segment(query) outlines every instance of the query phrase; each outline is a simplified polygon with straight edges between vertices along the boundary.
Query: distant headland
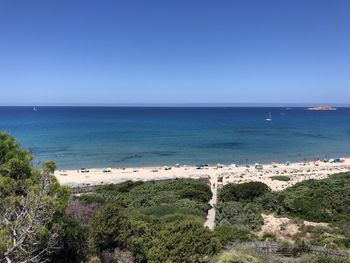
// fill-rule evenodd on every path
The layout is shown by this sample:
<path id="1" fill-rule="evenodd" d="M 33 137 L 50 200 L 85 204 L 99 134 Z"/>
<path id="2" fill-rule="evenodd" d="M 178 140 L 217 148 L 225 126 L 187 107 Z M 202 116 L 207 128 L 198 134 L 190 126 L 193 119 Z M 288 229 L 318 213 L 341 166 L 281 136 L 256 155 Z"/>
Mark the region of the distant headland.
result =
<path id="1" fill-rule="evenodd" d="M 331 111 L 336 110 L 336 108 L 329 106 L 319 106 L 317 107 L 311 107 L 306 109 L 306 110 L 315 111 Z"/>

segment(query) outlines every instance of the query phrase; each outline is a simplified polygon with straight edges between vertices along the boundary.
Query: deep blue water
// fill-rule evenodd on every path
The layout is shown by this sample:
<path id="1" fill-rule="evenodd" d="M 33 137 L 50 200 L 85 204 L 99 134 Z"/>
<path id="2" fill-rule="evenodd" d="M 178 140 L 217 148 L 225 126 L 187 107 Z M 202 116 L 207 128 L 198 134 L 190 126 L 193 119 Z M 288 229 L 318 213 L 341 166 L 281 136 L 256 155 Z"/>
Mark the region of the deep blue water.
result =
<path id="1" fill-rule="evenodd" d="M 30 148 L 35 157 L 34 164 L 38 165 L 43 160 L 55 160 L 60 168 L 146 166 L 165 164 L 172 165 L 176 163 L 184 164 L 223 163 L 239 162 L 244 163 L 279 161 L 345 156 L 350 156 L 350 108 L 340 108 L 336 111 L 306 111 L 302 108 L 294 108 L 290 110 L 283 108 L 195 108 L 107 107 L 41 107 L 35 112 L 32 107 L 0 107 L 0 130 L 4 130 L 16 136 L 24 148 Z M 273 118 L 272 122 L 265 121 L 270 111 Z"/>

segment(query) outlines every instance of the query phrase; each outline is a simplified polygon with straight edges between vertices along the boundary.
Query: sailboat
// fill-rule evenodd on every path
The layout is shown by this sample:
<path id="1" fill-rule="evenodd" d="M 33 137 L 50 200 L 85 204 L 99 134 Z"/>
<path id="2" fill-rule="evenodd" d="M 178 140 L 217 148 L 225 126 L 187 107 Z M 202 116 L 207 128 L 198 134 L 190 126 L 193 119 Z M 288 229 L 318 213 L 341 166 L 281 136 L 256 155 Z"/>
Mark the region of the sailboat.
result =
<path id="1" fill-rule="evenodd" d="M 272 121 L 271 111 L 270 113 L 269 111 L 269 117 L 264 120 L 268 121 Z"/>
<path id="2" fill-rule="evenodd" d="M 35 107 L 34 106 L 33 111 L 37 111 L 37 108 Z"/>

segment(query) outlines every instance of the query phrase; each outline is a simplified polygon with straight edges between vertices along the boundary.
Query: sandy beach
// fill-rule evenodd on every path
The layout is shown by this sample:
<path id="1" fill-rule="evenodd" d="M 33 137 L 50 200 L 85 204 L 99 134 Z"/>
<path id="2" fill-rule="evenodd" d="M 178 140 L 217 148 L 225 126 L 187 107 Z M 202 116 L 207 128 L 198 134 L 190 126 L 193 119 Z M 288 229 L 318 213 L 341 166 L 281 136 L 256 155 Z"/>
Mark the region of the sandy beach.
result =
<path id="1" fill-rule="evenodd" d="M 90 169 L 85 170 L 59 170 L 55 171 L 55 175 L 59 182 L 63 185 L 72 187 L 122 183 L 128 180 L 137 181 L 163 180 L 181 178 L 194 178 L 209 177 L 212 183 L 214 177 L 218 187 L 231 182 L 240 183 L 251 181 L 260 181 L 265 183 L 270 186 L 272 190 L 281 190 L 298 182 L 308 179 L 321 179 L 336 173 L 350 171 L 350 158 L 343 158 L 342 162 L 333 163 L 321 161 L 300 162 L 287 164 L 275 163 L 259 165 L 257 170 L 256 165 L 244 166 L 226 165 L 208 166 L 204 166 L 200 168 L 193 166 L 177 166 L 155 167 L 131 168 Z M 278 181 L 269 177 L 282 175 L 291 177 L 289 181 Z"/>

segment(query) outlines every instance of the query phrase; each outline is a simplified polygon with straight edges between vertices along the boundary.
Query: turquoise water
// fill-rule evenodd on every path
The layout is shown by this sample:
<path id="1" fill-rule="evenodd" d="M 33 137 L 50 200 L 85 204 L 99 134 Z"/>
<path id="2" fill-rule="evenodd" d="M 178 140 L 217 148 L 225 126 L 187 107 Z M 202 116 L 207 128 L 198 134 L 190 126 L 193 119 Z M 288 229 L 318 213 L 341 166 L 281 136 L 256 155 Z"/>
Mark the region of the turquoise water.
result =
<path id="1" fill-rule="evenodd" d="M 290 110 L 283 108 L 186 108 L 116 107 L 41 107 L 35 112 L 32 107 L 0 107 L 0 130 L 4 130 L 16 136 L 24 148 L 30 148 L 35 157 L 34 164 L 39 165 L 42 160 L 55 160 L 60 168 L 97 167 L 116 167 L 184 164 L 246 163 L 325 158 L 344 156 L 350 156 L 350 108 L 340 108 L 336 111 L 306 111 L 302 108 L 294 108 Z M 271 111 L 273 122 L 265 122 Z"/>

